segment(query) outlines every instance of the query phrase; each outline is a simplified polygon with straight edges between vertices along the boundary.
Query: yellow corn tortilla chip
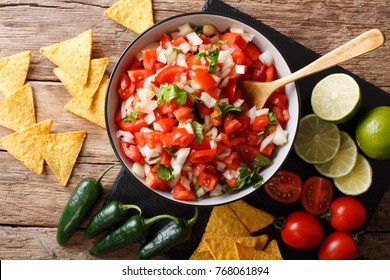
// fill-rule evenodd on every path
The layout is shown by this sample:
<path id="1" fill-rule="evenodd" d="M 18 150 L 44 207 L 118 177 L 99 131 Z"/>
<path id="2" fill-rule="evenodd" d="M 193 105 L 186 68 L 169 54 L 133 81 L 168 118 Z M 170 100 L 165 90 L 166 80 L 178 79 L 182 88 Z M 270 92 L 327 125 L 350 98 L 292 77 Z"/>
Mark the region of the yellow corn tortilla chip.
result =
<path id="1" fill-rule="evenodd" d="M 108 64 L 109 60 L 108 58 L 102 58 L 98 59 L 92 59 L 90 62 L 90 66 L 89 70 L 87 83 L 83 85 L 79 84 L 77 80 L 73 80 L 71 75 L 59 68 L 53 69 L 54 74 L 58 77 L 69 93 L 71 95 L 74 97 L 86 99 L 85 106 L 89 107 L 92 101 L 92 99 L 98 88 L 101 82 Z"/>
<path id="2" fill-rule="evenodd" d="M 104 110 L 106 91 L 108 84 L 109 78 L 106 74 L 102 80 L 100 85 L 97 91 L 93 97 L 91 104 L 87 109 L 86 105 L 82 103 L 85 102 L 85 98 L 74 98 L 67 103 L 64 108 L 70 112 L 80 116 L 104 128 L 106 127 L 105 124 Z"/>
<path id="3" fill-rule="evenodd" d="M 267 246 L 264 250 L 264 252 L 265 252 L 276 257 L 276 259 L 282 260 L 283 258 L 280 251 L 277 241 L 274 238 Z"/>
<path id="4" fill-rule="evenodd" d="M 0 59 L 0 91 L 6 98 L 23 86 L 25 83 L 30 65 L 32 55 L 30 51 L 26 51 L 10 56 Z"/>
<path id="5" fill-rule="evenodd" d="M 241 221 L 251 234 L 258 231 L 273 223 L 275 217 L 264 211 L 250 205 L 242 200 L 240 200 L 230 204 L 229 205 L 234 212 Z"/>
<path id="6" fill-rule="evenodd" d="M 223 205 L 214 207 L 212 211 L 205 229 L 205 232 L 199 245 L 198 251 L 202 251 L 207 250 L 207 245 L 206 247 L 202 239 L 209 237 L 218 237 L 241 236 L 250 236 L 250 234 L 246 228 L 238 218 L 233 211 L 228 205 Z"/>
<path id="7" fill-rule="evenodd" d="M 214 260 L 213 256 L 211 255 L 210 251 L 204 251 L 200 252 L 197 250 L 196 249 L 189 259 L 190 260 Z"/>
<path id="8" fill-rule="evenodd" d="M 35 142 L 35 146 L 54 173 L 62 186 L 66 186 L 72 171 L 82 147 L 87 133 L 83 131 L 75 131 L 73 132 L 59 133 L 53 134 L 41 135 L 33 137 Z"/>
<path id="9" fill-rule="evenodd" d="M 0 139 L 0 143 L 8 152 L 32 171 L 39 175 L 42 173 L 44 163 L 44 159 L 40 153 L 35 147 L 33 136 L 46 134 L 50 133 L 53 121 L 51 120 L 46 120 L 35 125 L 21 131 L 12 134 Z"/>
<path id="10" fill-rule="evenodd" d="M 235 243 L 236 248 L 236 252 L 239 260 L 274 260 L 278 259 L 274 256 L 263 251 L 259 250 L 249 247 L 247 247 L 238 243 Z"/>
<path id="11" fill-rule="evenodd" d="M 257 250 L 263 250 L 264 247 L 268 240 L 268 235 L 261 235 L 255 237 L 249 236 L 251 237 L 207 237 L 204 241 L 207 245 L 210 252 L 213 257 L 218 260 L 227 260 L 238 259 L 238 256 L 236 248 L 236 242 L 246 247 L 253 248 Z"/>
<path id="12" fill-rule="evenodd" d="M 33 94 L 31 86 L 27 84 L 0 102 L 0 125 L 7 128 L 15 131 L 19 131 L 29 127 L 37 123 L 36 121 L 34 105 Z"/>
<path id="13" fill-rule="evenodd" d="M 106 10 L 104 14 L 106 17 L 110 18 L 123 26 L 132 30 L 138 34 L 142 33 L 144 30 L 150 27 L 154 24 L 153 13 L 152 0 L 121 0 Z"/>
<path id="14" fill-rule="evenodd" d="M 90 64 L 92 48 L 92 30 L 87 30 L 81 34 L 71 39 L 65 41 L 41 48 L 40 52 L 52 62 L 58 66 L 62 70 L 66 73 L 71 76 L 72 80 L 79 85 L 83 85 L 87 83 L 88 75 Z"/>

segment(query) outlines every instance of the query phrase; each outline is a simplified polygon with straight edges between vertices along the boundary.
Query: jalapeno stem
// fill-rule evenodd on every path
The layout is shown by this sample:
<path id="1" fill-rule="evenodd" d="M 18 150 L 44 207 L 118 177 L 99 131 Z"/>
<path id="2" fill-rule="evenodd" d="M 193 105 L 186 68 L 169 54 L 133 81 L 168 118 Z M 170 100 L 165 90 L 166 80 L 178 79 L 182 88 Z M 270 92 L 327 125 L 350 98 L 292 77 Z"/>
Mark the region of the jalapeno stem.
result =
<path id="1" fill-rule="evenodd" d="M 98 183 L 99 183 L 103 177 L 104 177 L 107 172 L 119 164 L 120 163 L 115 163 L 115 164 L 111 166 L 105 170 L 99 175 L 98 176 L 96 179 L 93 179 Z"/>
<path id="2" fill-rule="evenodd" d="M 122 204 L 119 206 L 122 212 L 126 212 L 126 211 L 131 209 L 135 209 L 139 212 L 139 216 L 141 216 L 142 212 L 141 208 L 139 206 L 131 204 Z"/>
<path id="3" fill-rule="evenodd" d="M 195 207 L 195 211 L 194 215 L 191 219 L 187 221 L 188 226 L 192 228 L 195 223 L 197 219 L 199 214 L 199 210 L 198 207 Z"/>
<path id="4" fill-rule="evenodd" d="M 179 219 L 176 217 L 171 215 L 165 214 L 161 215 L 160 215 L 149 218 L 145 218 L 144 221 L 144 223 L 145 227 L 149 227 L 154 223 L 162 219 L 166 219 L 165 218 L 173 220 L 174 222 L 178 224 L 179 223 Z"/>

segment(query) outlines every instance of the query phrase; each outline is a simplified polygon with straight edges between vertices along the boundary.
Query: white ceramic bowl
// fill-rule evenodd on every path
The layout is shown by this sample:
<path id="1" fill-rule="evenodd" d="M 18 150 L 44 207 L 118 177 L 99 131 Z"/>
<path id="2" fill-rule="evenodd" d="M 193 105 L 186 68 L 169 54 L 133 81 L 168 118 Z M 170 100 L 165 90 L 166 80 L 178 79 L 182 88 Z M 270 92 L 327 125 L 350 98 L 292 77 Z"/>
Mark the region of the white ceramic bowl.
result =
<path id="1" fill-rule="evenodd" d="M 109 139 L 118 158 L 131 174 L 144 184 L 144 180 L 137 177 L 132 173 L 131 169 L 132 163 L 121 152 L 116 134 L 118 127 L 114 121 L 115 115 L 120 105 L 120 100 L 117 93 L 120 83 L 121 74 L 127 71 L 141 49 L 151 43 L 159 40 L 161 32 L 169 34 L 177 30 L 179 26 L 187 23 L 198 26 L 209 23 L 215 25 L 220 32 L 230 27 L 242 28 L 246 31 L 254 35 L 253 43 L 262 51 L 268 50 L 272 55 L 274 59 L 274 63 L 279 77 L 283 77 L 291 73 L 287 63 L 279 52 L 270 41 L 254 28 L 238 20 L 219 15 L 206 13 L 191 13 L 176 16 L 163 20 L 141 34 L 126 48 L 116 64 L 112 72 L 107 92 L 105 116 Z M 270 179 L 283 163 L 291 150 L 297 129 L 299 117 L 299 101 L 295 84 L 291 83 L 286 86 L 286 93 L 288 100 L 288 104 L 291 117 L 286 127 L 288 134 L 288 143 L 278 148 L 274 153 L 273 159 L 274 163 L 260 172 L 265 182 Z M 200 198 L 196 201 L 182 201 L 174 200 L 171 193 L 151 189 L 144 185 L 147 188 L 159 195 L 173 201 L 189 205 L 204 206 L 212 206 L 219 205 L 235 201 L 244 197 L 257 190 L 251 187 L 235 192 L 226 193 L 220 196 Z"/>

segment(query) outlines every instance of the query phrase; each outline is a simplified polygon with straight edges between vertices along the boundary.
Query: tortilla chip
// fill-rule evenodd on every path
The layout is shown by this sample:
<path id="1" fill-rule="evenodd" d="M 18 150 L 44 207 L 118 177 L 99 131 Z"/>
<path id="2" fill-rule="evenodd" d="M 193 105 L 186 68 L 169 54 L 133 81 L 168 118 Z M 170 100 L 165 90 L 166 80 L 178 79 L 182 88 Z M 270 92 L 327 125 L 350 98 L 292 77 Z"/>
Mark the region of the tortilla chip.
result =
<path id="1" fill-rule="evenodd" d="M 154 24 L 153 15 L 153 11 L 152 0 L 121 0 L 106 10 L 104 14 L 106 17 L 110 18 L 123 26 L 132 30 L 138 34 L 142 33 L 144 30 L 150 27 Z"/>
<path id="2" fill-rule="evenodd" d="M 207 237 L 204 241 L 207 245 L 210 252 L 213 257 L 218 260 L 227 260 L 238 259 L 236 247 L 236 242 L 246 247 L 253 248 L 257 250 L 263 250 L 264 247 L 268 240 L 268 235 L 260 235 L 262 236 L 251 237 L 253 236 L 247 237 Z"/>
<path id="3" fill-rule="evenodd" d="M 238 259 L 241 260 L 276 260 L 276 257 L 263 251 L 259 250 L 249 247 L 247 247 L 238 243 L 235 243 L 236 249 L 236 254 L 238 255 Z"/>
<path id="4" fill-rule="evenodd" d="M 41 55 L 42 54 L 55 64 L 62 70 L 69 75 L 75 83 L 79 85 L 83 85 L 87 83 L 88 75 L 90 64 L 92 48 L 92 30 L 87 30 L 81 34 L 71 39 L 45 47 L 40 48 Z"/>
<path id="5" fill-rule="evenodd" d="M 29 127 L 36 124 L 36 120 L 35 113 L 33 96 L 32 89 L 30 85 L 26 84 L 18 90 L 5 99 L 0 102 L 0 125 L 15 131 L 19 131 Z"/>
<path id="6" fill-rule="evenodd" d="M 109 78 L 106 74 L 102 80 L 100 85 L 97 91 L 93 97 L 92 102 L 89 108 L 85 109 L 86 104 L 84 104 L 86 99 L 82 98 L 74 98 L 67 103 L 64 108 L 70 112 L 80 116 L 104 128 L 106 128 L 105 122 L 104 109 L 106 92 L 108 84 Z"/>
<path id="7" fill-rule="evenodd" d="M 0 138 L 0 143 L 8 152 L 32 171 L 39 175 L 42 173 L 44 162 L 44 160 L 40 153 L 35 147 L 33 136 L 40 135 L 44 135 L 50 133 L 53 121 L 51 120 L 46 120 L 26 129 L 19 132 L 16 132 L 1 139 Z"/>
<path id="8" fill-rule="evenodd" d="M 26 51 L 10 56 L 0 59 L 0 91 L 6 98 L 23 86 L 25 83 L 30 65 L 32 55 L 30 51 Z"/>
<path id="9" fill-rule="evenodd" d="M 41 135 L 33 137 L 36 147 L 50 167 L 61 184 L 62 186 L 66 186 L 72 171 L 82 147 L 87 133 L 83 131 L 76 131 L 74 132 L 70 132 L 53 134 Z"/>
<path id="10" fill-rule="evenodd" d="M 264 211 L 250 205 L 242 200 L 240 200 L 230 204 L 229 205 L 237 216 L 243 223 L 250 233 L 253 233 L 258 231 L 273 223 L 275 217 Z"/>
<path id="11" fill-rule="evenodd" d="M 227 205 L 223 205 L 214 207 L 212 211 L 205 229 L 205 232 L 201 241 L 198 249 L 201 251 L 207 250 L 207 246 L 203 242 L 205 238 L 210 237 L 248 236 L 250 236 L 250 234 L 246 228 L 241 222 L 230 207 Z"/>
<path id="12" fill-rule="evenodd" d="M 86 99 L 85 105 L 87 109 L 92 101 L 92 99 L 98 88 L 101 82 L 108 64 L 109 60 L 108 58 L 101 58 L 99 59 L 93 59 L 90 61 L 90 65 L 87 83 L 85 85 L 79 84 L 77 80 L 73 80 L 71 75 L 59 68 L 53 69 L 54 74 L 58 77 L 67 90 L 73 97 L 84 98 Z"/>
<path id="13" fill-rule="evenodd" d="M 200 252 L 197 250 L 196 249 L 189 259 L 190 260 L 214 260 L 213 256 L 211 255 L 210 251 L 204 251 Z"/>
<path id="14" fill-rule="evenodd" d="M 264 250 L 264 252 L 265 252 L 276 257 L 276 259 L 282 260 L 283 258 L 280 251 L 277 241 L 274 238 L 267 246 Z"/>

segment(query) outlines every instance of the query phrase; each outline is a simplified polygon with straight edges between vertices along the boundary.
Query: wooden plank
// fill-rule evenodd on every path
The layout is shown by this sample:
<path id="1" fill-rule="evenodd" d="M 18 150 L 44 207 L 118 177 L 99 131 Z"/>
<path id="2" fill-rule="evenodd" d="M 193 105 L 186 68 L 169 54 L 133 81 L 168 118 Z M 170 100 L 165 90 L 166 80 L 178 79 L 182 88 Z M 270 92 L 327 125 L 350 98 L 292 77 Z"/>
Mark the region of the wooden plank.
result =
<path id="1" fill-rule="evenodd" d="M 52 228 L 28 227 L 10 227 L 2 226 L 0 229 L 0 246 L 3 250 L 0 250 L 0 259 L 14 260 L 17 259 L 58 259 L 62 260 L 69 259 L 98 259 L 89 255 L 88 251 L 99 238 L 89 240 L 84 238 L 82 231 L 77 231 L 65 246 L 59 246 L 56 242 L 55 238 L 56 234 L 56 229 Z M 390 240 L 390 233 L 372 233 L 370 232 L 365 234 L 360 243 L 358 252 L 357 259 L 372 259 L 377 260 L 386 259 L 390 259 L 390 251 L 386 249 L 388 246 L 387 240 Z M 115 252 L 106 255 L 101 259 L 135 259 L 135 254 L 140 245 L 134 244 Z M 163 255 L 155 259 L 165 259 Z"/>

